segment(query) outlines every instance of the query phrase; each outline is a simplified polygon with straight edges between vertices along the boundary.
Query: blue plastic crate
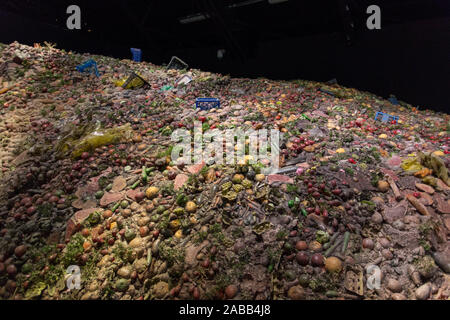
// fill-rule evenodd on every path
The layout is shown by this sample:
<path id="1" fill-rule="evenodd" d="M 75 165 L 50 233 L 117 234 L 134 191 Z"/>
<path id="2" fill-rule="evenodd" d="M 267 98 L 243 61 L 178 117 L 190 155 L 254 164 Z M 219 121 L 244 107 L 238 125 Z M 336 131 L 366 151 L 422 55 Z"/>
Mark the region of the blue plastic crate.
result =
<path id="1" fill-rule="evenodd" d="M 399 118 L 398 116 L 394 116 L 386 113 L 381 112 L 377 112 L 375 116 L 375 120 L 378 120 L 379 117 L 381 117 L 381 121 L 386 123 L 387 122 L 395 121 L 395 123 L 397 123 Z"/>
<path id="2" fill-rule="evenodd" d="M 213 108 L 220 108 L 220 100 L 216 98 L 197 98 L 196 101 L 196 109 L 207 110 L 209 110 Z"/>
<path id="3" fill-rule="evenodd" d="M 393 96 L 388 99 L 388 100 L 391 104 L 395 105 L 399 105 L 399 103 L 397 99 L 395 99 L 397 98 Z"/>
<path id="4" fill-rule="evenodd" d="M 76 69 L 76 70 L 80 72 L 84 72 L 95 73 L 95 74 L 98 78 L 100 76 L 97 67 L 97 63 L 92 59 L 90 59 L 88 60 L 82 64 L 77 66 Z"/>
<path id="5" fill-rule="evenodd" d="M 141 49 L 135 48 L 130 48 L 130 50 L 132 54 L 132 60 L 136 62 L 141 62 L 141 57 L 142 53 Z"/>

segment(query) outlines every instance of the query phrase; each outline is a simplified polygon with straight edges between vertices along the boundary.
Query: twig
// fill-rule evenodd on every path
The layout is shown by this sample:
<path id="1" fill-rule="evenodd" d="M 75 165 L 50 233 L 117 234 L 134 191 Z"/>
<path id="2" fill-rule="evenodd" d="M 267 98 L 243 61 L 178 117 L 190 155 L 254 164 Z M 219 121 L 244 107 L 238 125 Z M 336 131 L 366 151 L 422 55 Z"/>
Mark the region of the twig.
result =
<path id="1" fill-rule="evenodd" d="M 394 193 L 395 197 L 396 200 L 399 201 L 403 199 L 403 195 L 400 192 L 396 184 L 391 177 L 388 177 L 388 182 Z"/>
<path id="2" fill-rule="evenodd" d="M 342 243 L 343 239 L 344 238 L 340 238 L 337 242 L 324 253 L 324 256 L 327 257 L 334 252 L 335 249 Z"/>

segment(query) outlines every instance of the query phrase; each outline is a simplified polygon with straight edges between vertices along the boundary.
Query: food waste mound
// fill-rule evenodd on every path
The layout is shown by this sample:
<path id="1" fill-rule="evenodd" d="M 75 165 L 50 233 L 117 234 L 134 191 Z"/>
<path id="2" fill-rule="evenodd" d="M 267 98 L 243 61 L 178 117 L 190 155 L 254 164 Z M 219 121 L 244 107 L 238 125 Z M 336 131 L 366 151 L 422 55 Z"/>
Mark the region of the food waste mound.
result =
<path id="1" fill-rule="evenodd" d="M 449 115 L 428 110 L 338 85 L 304 81 L 276 81 L 265 79 L 238 79 L 194 69 L 170 69 L 148 63 L 59 50 L 49 43 L 27 46 L 16 43 L 0 46 L 0 299 L 275 299 L 279 300 L 354 299 L 448 299 L 450 262 Z M 232 146 L 232 150 L 245 151 L 242 162 L 208 161 L 177 162 L 172 158 L 178 143 L 171 138 L 178 129 L 193 136 L 195 132 L 224 132 L 238 129 L 277 132 L 279 145 L 268 149 L 280 164 L 268 172 L 268 161 L 256 160 L 249 154 L 251 139 L 244 135 L 243 143 Z M 98 74 L 78 71 L 76 67 L 90 60 L 95 61 Z M 221 102 L 206 108 L 195 108 L 199 97 Z M 201 134 L 191 142 L 207 149 L 208 143 Z"/>

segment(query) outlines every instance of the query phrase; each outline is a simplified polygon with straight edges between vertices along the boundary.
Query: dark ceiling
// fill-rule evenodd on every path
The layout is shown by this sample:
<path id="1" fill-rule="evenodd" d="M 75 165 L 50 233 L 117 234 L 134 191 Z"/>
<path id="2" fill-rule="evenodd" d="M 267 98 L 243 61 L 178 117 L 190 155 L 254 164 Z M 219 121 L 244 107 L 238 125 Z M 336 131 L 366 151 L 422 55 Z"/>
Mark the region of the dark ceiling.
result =
<path id="1" fill-rule="evenodd" d="M 341 33 L 344 41 L 352 42 L 357 34 L 368 30 L 365 26 L 367 17 L 366 8 L 372 4 L 378 4 L 383 8 L 382 15 L 384 25 L 408 22 L 419 19 L 426 19 L 449 16 L 449 0 L 384 0 L 379 1 L 365 0 L 288 0 L 177 0 L 131 1 L 57 0 L 40 1 L 26 0 L 1 0 L 0 10 L 16 13 L 62 29 L 66 29 L 66 8 L 72 4 L 80 5 L 82 13 L 82 32 L 90 32 L 108 39 L 114 38 L 120 42 L 123 37 L 141 47 L 151 50 L 161 57 L 178 49 L 209 47 L 225 48 L 235 58 L 242 60 L 250 55 L 259 42 L 298 37 L 315 34 L 334 33 Z"/>
<path id="2" fill-rule="evenodd" d="M 36 42 L 50 41 L 62 49 L 131 59 L 130 47 L 141 48 L 144 61 L 161 65 L 168 62 L 174 54 L 194 68 L 241 77 L 266 77 L 274 79 L 302 79 L 325 81 L 335 78 L 343 85 L 369 91 L 385 97 L 392 93 L 410 103 L 448 112 L 450 101 L 448 85 L 450 46 L 450 0 L 160 0 L 102 1 L 98 0 L 0 0 L 0 41 L 8 43 L 16 40 L 31 45 Z M 367 7 L 374 4 L 381 8 L 382 30 L 367 30 Z M 77 4 L 81 9 L 81 30 L 67 30 L 67 6 Z M 221 59 L 218 53 L 225 49 L 225 54 Z"/>

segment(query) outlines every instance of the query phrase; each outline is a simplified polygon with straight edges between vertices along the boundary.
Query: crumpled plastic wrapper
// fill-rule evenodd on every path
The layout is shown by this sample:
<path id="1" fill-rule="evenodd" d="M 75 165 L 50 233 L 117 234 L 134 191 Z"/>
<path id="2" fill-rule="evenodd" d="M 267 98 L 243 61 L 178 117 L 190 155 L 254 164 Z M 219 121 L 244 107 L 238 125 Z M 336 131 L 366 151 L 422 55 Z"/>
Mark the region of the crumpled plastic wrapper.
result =
<path id="1" fill-rule="evenodd" d="M 126 139 L 130 139 L 133 131 L 129 123 L 128 124 L 114 128 L 106 129 L 84 127 L 80 129 L 78 128 L 73 130 L 57 144 L 56 150 L 59 156 L 62 157 L 70 153 L 73 158 L 78 158 L 84 152 L 88 152 L 105 145 L 114 144 Z"/>

